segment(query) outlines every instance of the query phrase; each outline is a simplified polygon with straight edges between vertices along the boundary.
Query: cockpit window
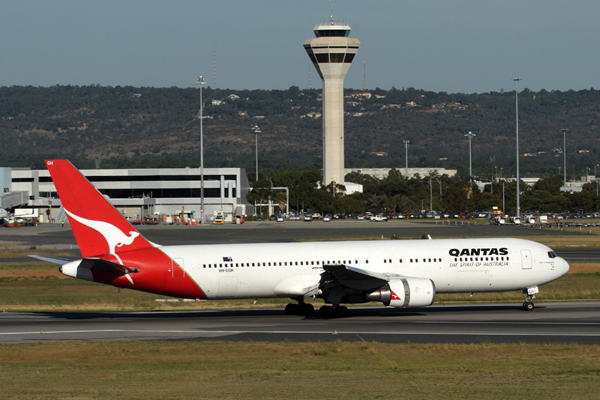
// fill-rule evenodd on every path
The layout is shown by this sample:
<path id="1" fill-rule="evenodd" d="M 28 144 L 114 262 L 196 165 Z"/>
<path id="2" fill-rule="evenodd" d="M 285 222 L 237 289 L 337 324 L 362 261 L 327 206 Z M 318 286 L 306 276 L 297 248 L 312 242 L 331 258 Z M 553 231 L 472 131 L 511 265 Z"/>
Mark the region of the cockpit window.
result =
<path id="1" fill-rule="evenodd" d="M 549 258 L 553 259 L 553 258 L 557 257 L 557 254 L 553 251 L 549 251 L 548 254 Z"/>

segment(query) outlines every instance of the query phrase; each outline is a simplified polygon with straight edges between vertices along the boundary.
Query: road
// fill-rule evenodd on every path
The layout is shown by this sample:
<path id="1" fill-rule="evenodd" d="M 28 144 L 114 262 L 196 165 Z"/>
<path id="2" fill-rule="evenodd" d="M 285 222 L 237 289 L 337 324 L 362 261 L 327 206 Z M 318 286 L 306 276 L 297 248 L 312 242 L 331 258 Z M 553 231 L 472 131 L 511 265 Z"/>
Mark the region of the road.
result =
<path id="1" fill-rule="evenodd" d="M 148 312 L 6 313 L 0 314 L 0 343 L 22 343 L 79 340 L 198 340 L 237 341 L 290 341 L 309 342 L 338 340 L 351 341 L 361 340 L 394 343 L 477 343 L 484 342 L 507 343 L 561 343 L 600 344 L 600 302 L 580 303 L 539 303 L 533 312 L 522 311 L 519 304 L 438 306 L 416 309 L 399 309 L 355 307 L 348 318 L 325 319 L 318 316 L 304 317 L 288 316 L 281 310 L 250 310 L 175 312 Z"/>

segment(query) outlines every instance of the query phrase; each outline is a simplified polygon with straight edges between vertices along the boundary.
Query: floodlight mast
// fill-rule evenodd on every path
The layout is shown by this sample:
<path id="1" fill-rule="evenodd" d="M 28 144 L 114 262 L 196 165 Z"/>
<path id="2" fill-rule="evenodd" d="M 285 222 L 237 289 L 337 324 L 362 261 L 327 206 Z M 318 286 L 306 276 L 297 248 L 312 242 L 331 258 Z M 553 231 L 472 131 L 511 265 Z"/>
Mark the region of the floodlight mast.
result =
<path id="1" fill-rule="evenodd" d="M 563 134 L 563 148 L 564 168 L 564 183 L 563 181 L 564 190 L 566 191 L 567 184 L 566 183 L 567 176 L 566 157 L 566 132 L 569 130 L 565 128 L 561 129 L 561 130 Z"/>
<path id="2" fill-rule="evenodd" d="M 472 140 L 472 136 L 473 137 L 477 136 L 471 132 L 467 132 L 469 133 L 464 135 L 464 136 L 469 138 L 469 157 L 470 177 L 470 182 L 472 185 L 472 176 L 473 178 L 472 169 L 472 148 L 471 144 Z"/>
<path id="3" fill-rule="evenodd" d="M 404 140 L 405 150 L 405 178 L 408 178 L 408 149 L 410 142 L 410 140 Z"/>
<path id="4" fill-rule="evenodd" d="M 256 137 L 255 141 L 256 153 L 256 172 L 255 181 L 258 181 L 258 135 L 261 131 L 258 125 L 255 125 L 250 129 L 254 131 Z"/>
<path id="5" fill-rule="evenodd" d="M 515 88 L 516 110 L 516 215 L 520 219 L 520 189 L 519 160 L 519 128 L 518 121 L 519 123 L 518 114 L 518 82 L 522 79 L 518 78 L 513 78 L 513 81 L 515 81 Z"/>
<path id="6" fill-rule="evenodd" d="M 204 171 L 203 148 L 203 111 L 202 90 L 203 86 L 206 82 L 201 74 L 195 84 L 200 85 L 200 172 L 201 178 L 200 183 L 201 207 L 201 214 L 200 223 L 203 224 L 205 223 L 205 218 L 204 213 L 205 209 L 204 204 Z"/>

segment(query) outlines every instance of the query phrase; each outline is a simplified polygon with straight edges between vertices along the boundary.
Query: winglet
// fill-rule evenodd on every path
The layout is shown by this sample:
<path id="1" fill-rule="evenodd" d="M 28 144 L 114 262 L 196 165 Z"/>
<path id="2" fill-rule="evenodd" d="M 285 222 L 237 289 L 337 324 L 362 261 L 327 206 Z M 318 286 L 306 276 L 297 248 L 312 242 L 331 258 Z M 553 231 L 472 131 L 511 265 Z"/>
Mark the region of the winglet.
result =
<path id="1" fill-rule="evenodd" d="M 142 236 L 137 231 L 105 197 L 67 160 L 45 160 L 55 186 L 62 205 L 68 216 L 73 232 L 84 258 L 108 254 L 112 254 L 120 261 L 116 253 L 120 252 L 155 247 Z"/>

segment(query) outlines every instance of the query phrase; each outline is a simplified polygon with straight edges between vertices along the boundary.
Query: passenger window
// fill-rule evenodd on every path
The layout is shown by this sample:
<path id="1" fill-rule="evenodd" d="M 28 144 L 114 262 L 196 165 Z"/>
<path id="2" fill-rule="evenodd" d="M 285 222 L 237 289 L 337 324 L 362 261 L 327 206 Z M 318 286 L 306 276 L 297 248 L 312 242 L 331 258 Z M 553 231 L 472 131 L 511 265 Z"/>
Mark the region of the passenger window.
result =
<path id="1" fill-rule="evenodd" d="M 401 258 L 399 261 L 401 264 L 403 262 Z"/>
<path id="2" fill-rule="evenodd" d="M 384 259 L 384 263 L 387 263 L 387 260 Z"/>
<path id="3" fill-rule="evenodd" d="M 507 262 L 509 259 L 508 255 L 506 258 Z"/>
<path id="4" fill-rule="evenodd" d="M 205 265 L 204 263 L 203 268 L 206 268 L 206 264 Z"/>
<path id="5" fill-rule="evenodd" d="M 431 262 L 431 259 L 429 259 L 429 262 Z"/>

